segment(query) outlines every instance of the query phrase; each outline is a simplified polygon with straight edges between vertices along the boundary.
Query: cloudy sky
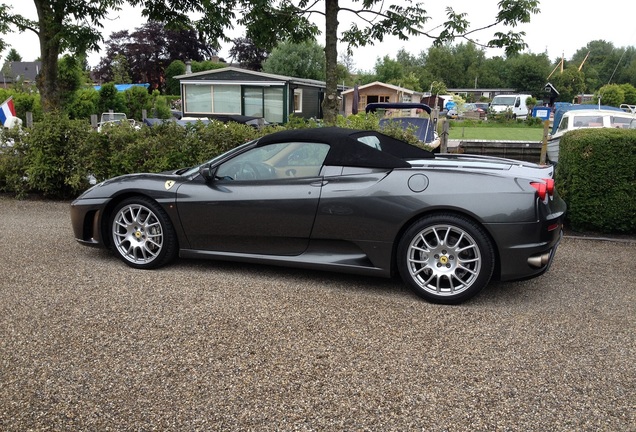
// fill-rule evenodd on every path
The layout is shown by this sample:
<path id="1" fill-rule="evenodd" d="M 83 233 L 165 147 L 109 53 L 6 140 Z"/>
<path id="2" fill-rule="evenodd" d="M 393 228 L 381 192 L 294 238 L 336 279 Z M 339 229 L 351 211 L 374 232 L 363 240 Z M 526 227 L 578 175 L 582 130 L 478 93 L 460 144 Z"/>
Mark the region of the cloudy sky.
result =
<path id="1" fill-rule="evenodd" d="M 538 53 L 546 52 L 553 61 L 563 55 L 568 59 L 578 50 L 592 40 L 603 40 L 613 43 L 616 48 L 636 46 L 636 0 L 606 0 L 602 2 L 587 0 L 541 0 L 540 5 L 541 13 L 533 16 L 531 23 L 519 27 L 526 32 L 526 42 L 529 46 L 527 52 Z M 421 0 L 431 18 L 425 30 L 432 30 L 443 22 L 446 17 L 446 7 L 451 6 L 458 12 L 465 12 L 473 29 L 492 23 L 497 12 L 497 4 L 500 0 L 465 0 L 443 1 Z M 431 45 L 430 39 L 420 35 L 405 42 L 391 38 L 373 46 L 354 50 L 355 69 L 362 71 L 372 71 L 377 59 L 387 55 L 393 59 L 398 49 L 403 48 L 415 55 L 427 50 Z M 107 39 L 112 32 L 124 29 L 134 30 L 145 22 L 139 10 L 126 6 L 121 12 L 111 14 L 110 19 L 104 23 L 104 38 Z M 39 57 L 39 43 L 37 37 L 31 32 L 4 36 L 5 41 L 12 47 L 16 49 L 25 61 L 31 61 Z M 0 0 L 0 2 L 9 4 L 13 10 L 33 19 L 37 18 L 35 7 L 31 0 Z M 492 37 L 493 29 L 476 34 L 476 39 L 481 42 L 486 42 Z M 339 18 L 341 29 L 350 24 L 352 15 L 341 14 Z M 89 56 L 89 63 L 92 67 L 99 62 L 100 53 L 94 53 Z M 488 49 L 487 56 L 503 55 L 503 51 L 498 49 Z M 242 36 L 243 32 L 237 29 L 229 33 L 232 38 Z M 220 56 L 228 58 L 229 44 L 220 51 Z M 348 0 L 340 0 L 342 6 Z M 5 57 L 8 50 L 0 54 Z"/>

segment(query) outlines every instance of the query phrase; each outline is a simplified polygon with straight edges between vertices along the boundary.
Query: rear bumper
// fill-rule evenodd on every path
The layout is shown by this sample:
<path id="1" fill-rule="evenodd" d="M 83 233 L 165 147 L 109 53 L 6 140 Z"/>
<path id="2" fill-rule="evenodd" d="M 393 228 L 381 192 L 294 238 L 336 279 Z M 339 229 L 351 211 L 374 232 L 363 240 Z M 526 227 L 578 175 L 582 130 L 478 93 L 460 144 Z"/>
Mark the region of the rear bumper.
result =
<path id="1" fill-rule="evenodd" d="M 526 224 L 521 226 L 497 227 L 497 237 L 494 242 L 499 245 L 498 252 L 498 262 L 496 278 L 503 281 L 527 279 L 540 276 L 549 270 L 556 254 L 557 249 L 563 235 L 562 223 L 560 219 L 559 222 Z M 527 242 L 519 241 L 526 238 Z M 529 239 L 538 239 L 539 241 L 533 241 Z"/>

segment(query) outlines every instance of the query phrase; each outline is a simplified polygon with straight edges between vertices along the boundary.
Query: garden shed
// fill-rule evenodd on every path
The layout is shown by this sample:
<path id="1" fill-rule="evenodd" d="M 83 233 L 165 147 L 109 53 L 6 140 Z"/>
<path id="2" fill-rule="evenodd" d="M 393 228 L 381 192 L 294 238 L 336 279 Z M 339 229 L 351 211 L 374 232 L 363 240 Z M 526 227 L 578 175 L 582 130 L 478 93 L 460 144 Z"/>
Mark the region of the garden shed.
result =
<path id="1" fill-rule="evenodd" d="M 388 103 L 401 102 L 418 102 L 423 94 L 413 90 L 394 85 L 376 81 L 368 84 L 358 86 L 357 112 L 364 112 L 367 104 L 372 103 L 380 103 L 384 102 Z M 353 103 L 355 99 L 355 88 L 342 91 L 344 99 L 344 113 L 346 117 L 354 112 Z"/>
<path id="2" fill-rule="evenodd" d="M 326 82 L 253 71 L 234 67 L 227 67 L 218 69 L 174 76 L 180 83 L 183 116 L 198 117 L 211 117 L 228 114 L 261 117 L 271 123 L 286 123 L 291 115 L 306 118 L 322 118 L 322 110 L 321 106 L 325 92 Z"/>

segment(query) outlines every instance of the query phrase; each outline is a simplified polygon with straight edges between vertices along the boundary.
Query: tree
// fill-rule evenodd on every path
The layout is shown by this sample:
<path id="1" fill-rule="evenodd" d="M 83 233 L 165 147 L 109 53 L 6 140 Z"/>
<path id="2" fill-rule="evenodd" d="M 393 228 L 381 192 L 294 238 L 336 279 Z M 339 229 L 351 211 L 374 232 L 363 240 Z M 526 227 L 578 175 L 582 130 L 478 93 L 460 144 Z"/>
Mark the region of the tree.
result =
<path id="1" fill-rule="evenodd" d="M 521 92 L 529 92 L 534 95 L 538 95 L 543 93 L 543 89 L 546 82 L 546 78 L 549 74 L 551 70 L 549 57 L 545 54 L 520 54 L 511 57 L 508 61 L 509 78 L 508 82 L 511 87 Z"/>
<path id="2" fill-rule="evenodd" d="M 601 96 L 601 103 L 604 105 L 614 106 L 618 107 L 621 103 L 622 104 L 625 98 L 625 94 L 623 88 L 616 84 L 611 84 L 601 87 L 595 95 L 597 97 Z"/>
<path id="3" fill-rule="evenodd" d="M 458 75 L 461 75 L 463 72 L 455 62 L 452 50 L 450 46 L 433 46 L 428 49 L 426 60 L 426 67 L 429 72 L 436 81 L 443 81 L 448 87 L 459 87 L 459 80 Z"/>
<path id="4" fill-rule="evenodd" d="M 226 64 L 222 62 L 222 58 L 219 62 L 214 62 L 209 60 L 201 61 L 202 62 L 193 61 L 191 64 L 192 71 L 193 73 L 211 70 L 226 67 Z"/>
<path id="5" fill-rule="evenodd" d="M 83 71 L 82 72 L 81 62 L 75 57 L 69 55 L 65 55 L 59 60 L 58 73 L 58 86 L 60 93 L 60 98 L 65 104 L 72 100 L 74 92 L 80 88 L 84 82 Z"/>
<path id="6" fill-rule="evenodd" d="M 256 45 L 250 39 L 242 37 L 244 38 L 237 38 L 232 41 L 234 45 L 229 49 L 230 58 L 234 61 L 238 62 L 241 68 L 257 71 L 261 71 L 263 62 L 267 59 L 269 52 L 266 50 Z"/>
<path id="7" fill-rule="evenodd" d="M 299 43 L 284 42 L 274 49 L 267 59 L 263 64 L 263 71 L 269 73 L 284 75 L 293 77 L 317 80 L 325 80 L 325 56 L 323 47 L 313 40 Z"/>
<path id="8" fill-rule="evenodd" d="M 438 33 L 426 32 L 423 27 L 429 19 L 422 4 L 407 0 L 388 2 L 384 0 L 351 0 L 353 7 L 341 7 L 338 0 L 226 0 L 213 2 L 194 0 L 181 0 L 175 9 L 173 1 L 157 0 L 94 0 L 90 1 L 60 0 L 53 2 L 46 0 L 34 0 L 39 17 L 36 22 L 12 13 L 10 6 L 0 4 L 0 32 L 6 33 L 9 28 L 15 28 L 19 31 L 33 31 L 39 36 L 42 65 L 38 86 L 47 111 L 60 106 L 59 92 L 56 81 L 59 54 L 67 50 L 73 53 L 85 53 L 91 50 L 98 50 L 98 44 L 102 39 L 100 29 L 109 12 L 119 11 L 123 2 L 143 7 L 142 13 L 150 21 L 165 22 L 174 29 L 194 28 L 200 39 L 206 39 L 205 45 L 219 49 L 219 40 L 228 41 L 226 30 L 237 24 L 245 26 L 247 37 L 265 49 L 273 48 L 280 39 L 296 42 L 315 38 L 320 29 L 308 19 L 315 13 L 325 16 L 326 89 L 323 110 L 326 123 L 333 123 L 339 108 L 337 93 L 337 45 L 339 38 L 351 48 L 382 41 L 385 36 L 392 35 L 404 40 L 417 36 L 427 37 L 439 44 L 459 38 L 471 41 L 474 34 L 499 25 L 514 29 L 517 24 L 529 22 L 531 16 L 539 11 L 539 0 L 499 0 L 499 10 L 492 23 L 483 27 L 471 29 L 464 13 L 457 13 L 449 6 L 446 21 L 435 28 Z M 498 31 L 486 45 L 506 48 L 507 53 L 516 52 L 527 46 L 523 41 L 524 33 L 511 30 L 506 33 Z M 349 29 L 339 33 L 338 22 L 340 13 L 348 13 L 365 23 L 360 26 L 354 23 Z M 190 17 L 191 13 L 199 18 L 193 21 Z"/>
<path id="9" fill-rule="evenodd" d="M 57 81 L 58 61 L 60 54 L 67 51 L 73 54 L 81 54 L 99 50 L 99 44 L 103 39 L 101 34 L 102 22 L 107 19 L 109 13 L 119 11 L 125 0 L 94 0 L 90 1 L 60 0 L 53 2 L 46 0 L 33 0 L 38 14 L 37 20 L 32 20 L 11 12 L 11 7 L 5 4 L 0 4 L 0 33 L 4 34 L 15 29 L 20 32 L 31 31 L 39 37 L 42 66 L 37 84 L 42 98 L 44 110 L 49 111 L 59 109 L 61 105 L 60 93 Z M 126 0 L 130 5 L 143 7 L 143 15 L 154 21 L 166 21 L 173 29 L 194 29 L 204 45 L 219 49 L 217 35 L 225 40 L 224 30 L 231 27 L 235 21 L 234 7 L 239 3 L 249 4 L 249 0 L 229 0 L 222 2 L 201 2 L 197 0 L 183 0 L 179 2 L 179 8 L 175 9 L 171 3 L 160 0 Z M 201 17 L 193 22 L 188 15 L 191 11 Z M 0 48 L 4 48 L 4 44 L 0 39 Z"/>
<path id="10" fill-rule="evenodd" d="M 463 73 L 455 73 L 456 81 L 454 85 L 460 88 L 475 88 L 479 75 L 479 71 L 485 61 L 485 55 L 484 51 L 471 42 L 463 43 L 464 42 L 452 47 L 451 51 L 456 72 L 463 71 Z"/>
<path id="11" fill-rule="evenodd" d="M 381 59 L 377 58 L 375 66 L 375 71 L 378 81 L 400 85 L 396 83 L 398 83 L 404 76 L 404 67 L 399 61 L 389 58 L 389 56 L 385 56 Z"/>
<path id="12" fill-rule="evenodd" d="M 32 31 L 38 36 L 40 44 L 40 56 L 42 63 L 42 68 L 38 77 L 37 85 L 41 95 L 44 111 L 56 110 L 61 107 L 60 87 L 58 81 L 58 63 L 60 54 L 66 50 L 76 53 L 85 53 L 90 49 L 98 49 L 98 42 L 102 39 L 98 29 L 102 27 L 101 21 L 105 19 L 109 10 L 118 10 L 119 0 L 106 0 L 91 2 L 64 1 L 52 2 L 45 0 L 34 0 L 38 15 L 38 21 L 27 19 L 20 15 L 11 14 L 11 8 L 4 4 L 0 6 L 0 21 L 21 31 Z M 81 22 L 86 24 L 77 24 Z"/>
<path id="13" fill-rule="evenodd" d="M 6 62 L 18 62 L 22 61 L 22 58 L 20 54 L 13 48 L 11 48 L 7 54 L 5 61 Z"/>
<path id="14" fill-rule="evenodd" d="M 110 37 L 106 42 L 106 53 L 101 59 L 96 71 L 101 81 L 113 81 L 117 83 L 150 83 L 153 88 L 163 88 L 165 84 L 164 71 L 170 63 L 176 60 L 184 60 L 200 61 L 204 59 L 204 53 L 216 52 L 205 47 L 194 32 L 190 28 L 178 31 L 167 29 L 164 23 L 150 21 L 135 29 L 130 33 L 126 30 L 112 33 Z"/>
<path id="15" fill-rule="evenodd" d="M 129 73 L 130 68 L 127 59 L 125 55 L 120 53 L 114 56 L 111 66 L 112 81 L 119 84 L 127 84 L 132 83 Z"/>
<path id="16" fill-rule="evenodd" d="M 624 94 L 624 98 L 623 103 L 631 105 L 636 105 L 636 87 L 628 83 L 624 83 L 626 84 L 621 84 L 620 87 L 623 90 Z"/>
<path id="17" fill-rule="evenodd" d="M 8 53 L 3 64 L 1 71 L 5 76 L 10 76 L 12 72 L 11 71 L 11 62 L 16 62 L 22 61 L 22 58 L 16 50 L 12 48 Z"/>
<path id="18" fill-rule="evenodd" d="M 559 93 L 559 101 L 570 102 L 578 95 L 584 92 L 585 86 L 584 76 L 582 72 L 577 69 L 579 68 L 575 66 L 571 66 L 564 69 L 563 73 L 553 75 L 551 79 L 552 83 Z"/>
<path id="19" fill-rule="evenodd" d="M 506 60 L 502 57 L 496 56 L 492 58 L 485 59 L 482 65 L 479 69 L 478 74 L 476 77 L 478 87 L 487 88 L 501 88 L 508 87 L 507 83 Z"/>
<path id="20" fill-rule="evenodd" d="M 355 61 L 352 54 L 348 53 L 345 52 L 340 54 L 339 63 L 350 73 L 354 73 Z"/>
<path id="21" fill-rule="evenodd" d="M 107 83 L 101 86 L 99 93 L 98 111 L 101 113 L 107 112 L 111 110 L 114 112 L 123 112 L 125 108 L 126 101 L 124 99 L 123 93 L 118 92 L 117 88 L 115 86 L 113 82 Z"/>
<path id="22" fill-rule="evenodd" d="M 531 14 L 538 14 L 538 0 L 499 0 L 499 11 L 492 24 L 478 29 L 470 29 L 465 13 L 455 13 L 451 7 L 447 8 L 447 20 L 439 28 L 439 33 L 433 34 L 422 29 L 429 19 L 422 4 L 404 0 L 396 4 L 386 4 L 384 0 L 361 0 L 362 8 L 357 9 L 339 6 L 339 0 L 325 0 L 324 14 L 325 18 L 326 58 L 326 96 L 322 106 L 327 124 L 333 122 L 338 109 L 336 72 L 338 32 L 338 15 L 342 12 L 352 13 L 364 22 L 366 26 L 360 27 L 355 23 L 349 29 L 342 32 L 341 40 L 351 47 L 362 46 L 383 40 L 386 35 L 396 36 L 403 40 L 407 40 L 412 36 L 424 36 L 432 39 L 436 45 L 462 38 L 475 43 L 471 35 L 477 32 L 498 24 L 513 27 L 518 23 L 529 22 Z M 523 40 L 524 32 L 509 31 L 508 33 L 496 32 L 493 39 L 486 46 L 505 47 L 508 54 L 517 52 L 527 46 Z M 322 13 L 305 7 L 309 1 L 300 1 L 300 7 L 296 7 L 296 13 Z"/>
<path id="23" fill-rule="evenodd" d="M 573 56 L 571 60 L 572 65 L 578 68 L 587 75 L 599 77 L 594 81 L 589 83 L 589 89 L 597 89 L 602 85 L 610 83 L 614 77 L 614 73 L 621 62 L 624 49 L 615 48 L 612 43 L 602 40 L 595 40 L 588 43 L 585 47 L 578 50 Z"/>
<path id="24" fill-rule="evenodd" d="M 112 33 L 106 43 L 106 52 L 104 56 L 100 58 L 100 61 L 98 65 L 95 69 L 95 73 L 98 78 L 98 82 L 109 82 L 114 81 L 113 70 L 113 63 L 116 59 L 121 57 L 126 58 L 127 52 L 127 46 L 130 42 L 130 35 L 128 30 L 117 31 Z"/>
<path id="25" fill-rule="evenodd" d="M 175 60 L 167 67 L 165 71 L 166 85 L 166 93 L 170 95 L 180 95 L 180 84 L 178 80 L 173 78 L 176 76 L 185 74 L 186 70 L 186 66 L 184 62 L 180 60 Z"/>

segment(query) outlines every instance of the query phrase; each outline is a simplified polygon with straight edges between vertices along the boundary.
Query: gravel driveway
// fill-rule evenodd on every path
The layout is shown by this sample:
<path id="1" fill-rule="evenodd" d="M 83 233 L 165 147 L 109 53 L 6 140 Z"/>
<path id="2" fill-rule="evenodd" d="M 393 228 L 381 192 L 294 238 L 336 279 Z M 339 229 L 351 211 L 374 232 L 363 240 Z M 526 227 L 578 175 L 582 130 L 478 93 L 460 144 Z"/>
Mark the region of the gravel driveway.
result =
<path id="1" fill-rule="evenodd" d="M 565 237 L 550 272 L 538 279 L 512 283 L 493 283 L 474 300 L 459 306 L 432 305 L 417 298 L 398 281 L 263 266 L 184 260 L 158 271 L 131 270 L 108 252 L 79 246 L 72 237 L 68 203 L 0 199 L 0 431 L 52 430 L 313 431 L 636 431 L 635 279 L 636 241 L 612 242 Z"/>

